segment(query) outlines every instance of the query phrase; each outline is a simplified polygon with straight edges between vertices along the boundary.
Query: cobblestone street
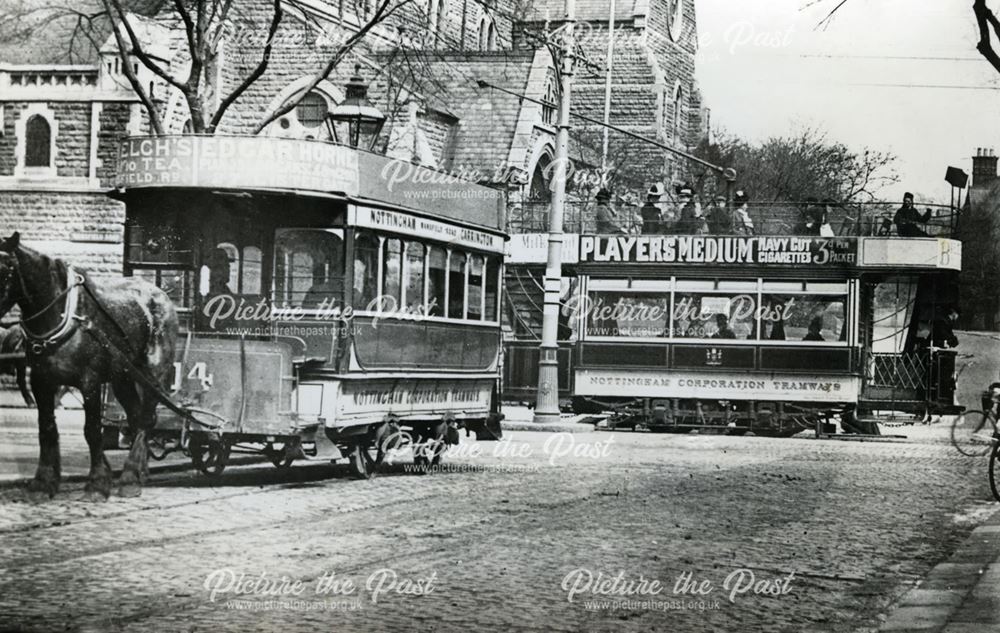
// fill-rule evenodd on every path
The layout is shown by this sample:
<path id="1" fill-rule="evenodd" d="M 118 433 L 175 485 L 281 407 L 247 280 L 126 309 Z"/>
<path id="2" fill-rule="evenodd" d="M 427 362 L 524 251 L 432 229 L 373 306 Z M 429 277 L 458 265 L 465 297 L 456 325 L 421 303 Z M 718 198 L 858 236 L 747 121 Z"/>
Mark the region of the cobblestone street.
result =
<path id="1" fill-rule="evenodd" d="M 306 463 L 282 472 L 267 464 L 232 468 L 216 481 L 192 473 L 156 474 L 141 498 L 87 504 L 76 500 L 83 483 L 68 482 L 53 502 L 31 504 L 19 484 L 0 487 L 0 630 L 166 631 L 325 630 L 382 631 L 869 631 L 877 628 L 891 604 L 945 557 L 992 511 L 983 460 L 962 457 L 947 442 L 946 424 L 897 428 L 910 439 L 897 442 L 858 442 L 609 433 L 508 433 L 509 443 L 481 443 L 482 455 L 471 454 L 475 443 L 465 438 L 448 471 L 419 477 L 395 463 L 371 481 L 351 481 L 345 467 Z"/>

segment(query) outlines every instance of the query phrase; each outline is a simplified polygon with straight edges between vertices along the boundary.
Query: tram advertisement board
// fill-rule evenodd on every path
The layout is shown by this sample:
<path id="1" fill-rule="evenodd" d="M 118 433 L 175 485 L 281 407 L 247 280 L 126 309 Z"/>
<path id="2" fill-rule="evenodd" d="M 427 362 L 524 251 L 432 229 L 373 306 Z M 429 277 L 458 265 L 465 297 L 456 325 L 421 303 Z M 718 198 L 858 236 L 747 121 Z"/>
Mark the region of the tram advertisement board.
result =
<path id="1" fill-rule="evenodd" d="M 347 418 L 373 416 L 383 417 L 388 413 L 403 417 L 410 415 L 439 415 L 451 413 L 461 418 L 467 415 L 488 413 L 494 384 L 492 380 L 474 380 L 411 379 L 376 381 L 369 380 L 357 382 L 342 381 L 340 398 L 336 398 L 336 411 L 332 419 L 341 420 Z"/>
<path id="2" fill-rule="evenodd" d="M 688 236 L 654 235 L 636 236 L 585 236 L 579 238 L 580 262 L 672 263 L 685 264 L 749 265 L 778 265 L 852 266 L 858 263 L 858 241 L 853 238 L 790 237 Z"/>
<path id="3" fill-rule="evenodd" d="M 619 396 L 627 389 L 628 395 L 635 397 L 664 398 L 690 398 L 720 400 L 732 398 L 749 399 L 772 399 L 786 401 L 839 403 L 857 401 L 860 385 L 859 378 L 852 376 L 775 374 L 751 375 L 745 372 L 714 372 L 674 371 L 670 372 L 652 371 L 578 370 L 575 376 L 576 394 L 592 396 Z"/>
<path id="4" fill-rule="evenodd" d="M 128 138 L 120 144 L 116 185 L 123 187 L 213 187 L 235 189 L 296 189 L 339 192 L 356 196 L 359 189 L 358 153 L 348 148 L 328 143 L 307 143 L 296 140 L 264 137 L 190 136 Z"/>

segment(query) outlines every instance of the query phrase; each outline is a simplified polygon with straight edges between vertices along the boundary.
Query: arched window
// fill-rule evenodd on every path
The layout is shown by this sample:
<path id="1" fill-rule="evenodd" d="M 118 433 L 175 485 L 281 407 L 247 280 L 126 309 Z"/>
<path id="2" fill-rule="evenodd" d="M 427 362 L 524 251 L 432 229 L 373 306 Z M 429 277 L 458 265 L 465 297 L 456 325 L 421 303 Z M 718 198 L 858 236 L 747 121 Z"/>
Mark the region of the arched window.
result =
<path id="1" fill-rule="evenodd" d="M 311 92 L 302 98 L 295 108 L 295 113 L 299 123 L 305 127 L 310 128 L 316 128 L 322 125 L 329 110 L 328 104 L 325 98 L 317 92 Z"/>
<path id="2" fill-rule="evenodd" d="M 671 125 L 671 134 L 673 139 L 678 142 L 681 140 L 683 131 L 683 115 L 685 107 L 685 94 L 682 86 L 679 83 L 675 88 L 673 99 L 673 119 Z"/>
<path id="3" fill-rule="evenodd" d="M 492 19 L 488 16 L 484 16 L 480 21 L 479 30 L 479 39 L 478 43 L 480 51 L 492 51 L 497 49 L 497 33 L 495 25 Z"/>
<path id="4" fill-rule="evenodd" d="M 551 162 L 551 157 L 547 154 L 543 154 L 536 163 L 535 168 L 532 174 L 529 196 L 529 201 L 536 202 L 548 202 L 551 198 L 551 192 L 549 184 L 549 166 Z"/>
<path id="5" fill-rule="evenodd" d="M 542 122 L 548 125 L 555 125 L 558 97 L 558 90 L 556 80 L 554 75 L 550 74 L 546 80 L 545 93 L 542 99 L 544 103 L 542 107 Z"/>
<path id="6" fill-rule="evenodd" d="M 443 37 L 442 30 L 446 19 L 447 5 L 446 0 L 431 0 L 431 5 L 428 14 L 430 29 L 435 43 L 439 42 Z"/>
<path id="7" fill-rule="evenodd" d="M 25 167 L 51 167 L 52 156 L 51 154 L 52 134 L 50 125 L 44 117 L 36 114 L 28 119 L 25 129 Z"/>

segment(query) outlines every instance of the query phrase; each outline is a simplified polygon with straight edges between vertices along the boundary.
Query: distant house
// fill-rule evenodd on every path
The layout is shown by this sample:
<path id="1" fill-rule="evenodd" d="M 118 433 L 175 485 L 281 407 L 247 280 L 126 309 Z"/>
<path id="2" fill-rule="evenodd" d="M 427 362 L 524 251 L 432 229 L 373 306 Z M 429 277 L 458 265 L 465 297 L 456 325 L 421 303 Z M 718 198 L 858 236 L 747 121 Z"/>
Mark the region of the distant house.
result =
<path id="1" fill-rule="evenodd" d="M 963 244 L 962 272 L 960 278 L 960 288 L 962 300 L 962 323 L 965 328 L 977 330 L 997 330 L 1000 323 L 1000 179 L 997 174 L 998 158 L 993 150 L 980 148 L 973 158 L 973 178 L 962 213 L 959 228 L 959 236 Z"/>

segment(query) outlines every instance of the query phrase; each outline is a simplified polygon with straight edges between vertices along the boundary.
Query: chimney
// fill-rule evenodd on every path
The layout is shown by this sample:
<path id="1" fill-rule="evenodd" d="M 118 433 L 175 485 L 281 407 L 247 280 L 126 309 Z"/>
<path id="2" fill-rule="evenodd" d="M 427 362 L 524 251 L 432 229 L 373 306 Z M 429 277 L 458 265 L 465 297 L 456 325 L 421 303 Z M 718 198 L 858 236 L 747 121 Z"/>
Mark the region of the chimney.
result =
<path id="1" fill-rule="evenodd" d="M 998 178 L 998 158 L 992 148 L 977 148 L 976 156 L 973 157 L 973 179 L 972 183 L 974 187 L 990 187 Z"/>

